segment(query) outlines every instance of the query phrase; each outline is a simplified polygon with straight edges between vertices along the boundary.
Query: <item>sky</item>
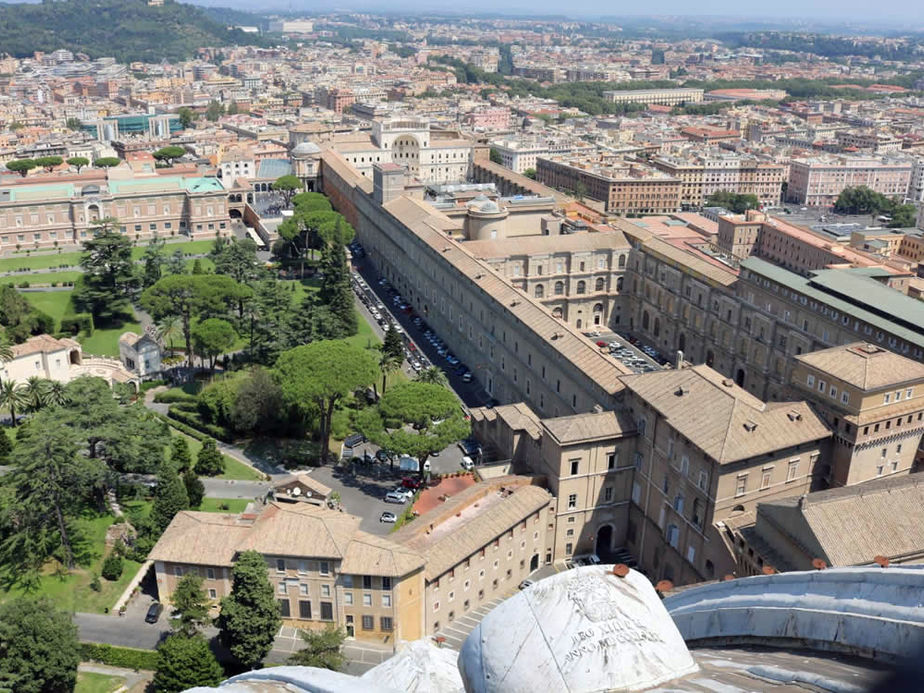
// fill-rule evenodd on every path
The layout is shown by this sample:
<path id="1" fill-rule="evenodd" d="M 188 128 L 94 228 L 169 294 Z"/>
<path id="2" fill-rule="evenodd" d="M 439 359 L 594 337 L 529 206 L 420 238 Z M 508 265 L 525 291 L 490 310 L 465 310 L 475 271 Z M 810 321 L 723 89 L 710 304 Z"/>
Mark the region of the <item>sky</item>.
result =
<path id="1" fill-rule="evenodd" d="M 418 0 L 316 0 L 309 2 L 302 0 L 262 0 L 258 10 L 267 11 L 275 9 L 291 11 L 326 12 L 342 10 L 364 10 L 415 13 L 460 12 L 494 12 L 527 16 L 536 15 L 566 15 L 577 19 L 586 18 L 650 15 L 701 16 L 713 15 L 726 21 L 730 18 L 783 20 L 795 24 L 801 19 L 838 23 L 865 20 L 876 27 L 885 24 L 909 30 L 924 30 L 924 4 L 918 0 L 811 0 L 776 0 L 753 5 L 753 10 L 738 0 L 660 0 L 656 3 L 618 2 L 595 0 L 507 0 L 501 4 L 493 0 L 469 0 L 462 6 L 448 6 L 437 3 L 425 3 Z M 251 0 L 193 0 L 194 4 L 231 7 L 252 11 L 258 8 Z"/>

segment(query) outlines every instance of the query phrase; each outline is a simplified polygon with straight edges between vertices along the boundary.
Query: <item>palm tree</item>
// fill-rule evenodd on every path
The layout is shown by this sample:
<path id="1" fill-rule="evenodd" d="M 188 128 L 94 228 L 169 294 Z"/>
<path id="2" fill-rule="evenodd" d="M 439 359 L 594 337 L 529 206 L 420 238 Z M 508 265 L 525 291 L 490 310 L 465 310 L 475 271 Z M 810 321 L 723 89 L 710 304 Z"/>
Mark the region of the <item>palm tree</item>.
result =
<path id="1" fill-rule="evenodd" d="M 448 379 L 443 370 L 436 366 L 431 365 L 418 373 L 415 379 L 416 381 L 426 383 L 445 386 L 448 386 Z"/>
<path id="2" fill-rule="evenodd" d="M 181 318 L 177 316 L 168 316 L 161 320 L 157 327 L 157 334 L 160 339 L 173 355 L 173 343 L 174 339 L 183 337 L 183 328 Z"/>
<path id="3" fill-rule="evenodd" d="M 4 335 L 0 337 L 0 366 L 14 359 L 14 354 L 12 346 L 7 337 Z"/>
<path id="4" fill-rule="evenodd" d="M 32 413 L 39 411 L 47 404 L 47 397 L 48 381 L 36 376 L 30 376 L 23 387 L 22 392 L 25 403 L 26 410 Z"/>
<path id="5" fill-rule="evenodd" d="M 6 407 L 10 412 L 13 426 L 17 427 L 16 408 L 22 409 L 26 404 L 26 400 L 23 392 L 23 388 L 12 380 L 8 380 L 0 384 L 0 406 Z"/>
<path id="6" fill-rule="evenodd" d="M 56 406 L 62 406 L 68 403 L 69 399 L 64 384 L 58 381 L 49 381 L 48 388 L 46 395 L 47 403 Z"/>

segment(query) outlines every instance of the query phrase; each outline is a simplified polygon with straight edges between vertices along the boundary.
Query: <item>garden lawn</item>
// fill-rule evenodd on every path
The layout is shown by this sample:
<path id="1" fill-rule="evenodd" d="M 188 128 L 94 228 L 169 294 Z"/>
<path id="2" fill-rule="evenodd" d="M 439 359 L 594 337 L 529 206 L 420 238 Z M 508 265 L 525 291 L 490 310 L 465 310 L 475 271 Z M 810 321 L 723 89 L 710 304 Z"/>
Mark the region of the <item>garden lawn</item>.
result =
<path id="1" fill-rule="evenodd" d="M 23 269 L 45 269 L 66 266 L 75 266 L 79 264 L 82 253 L 78 251 L 60 252 L 54 252 L 26 255 L 17 255 L 0 259 L 0 272 L 13 272 Z"/>
<path id="2" fill-rule="evenodd" d="M 74 693 L 113 693 L 124 685 L 125 681 L 123 677 L 90 672 L 85 672 L 78 672 L 76 685 L 74 689 Z"/>
<path id="3" fill-rule="evenodd" d="M 115 518 L 110 515 L 101 515 L 89 512 L 77 521 L 86 539 L 84 546 L 85 561 L 72 572 L 61 575 L 54 574 L 54 566 L 48 565 L 48 574 L 41 577 L 35 595 L 47 597 L 59 607 L 71 611 L 103 613 L 105 609 L 111 608 L 133 578 L 140 566 L 137 562 L 123 559 L 123 572 L 118 581 L 110 582 L 101 578 L 101 591 L 97 592 L 89 587 L 93 576 L 100 573 L 104 556 L 106 531 Z M 0 600 L 24 594 L 22 588 L 18 586 L 8 591 L 0 590 Z"/>
<path id="4" fill-rule="evenodd" d="M 49 285 L 53 283 L 61 285 L 65 282 L 75 282 L 84 274 L 78 270 L 66 271 L 44 273 L 31 273 L 18 276 L 14 275 L 0 279 L 0 281 L 6 278 L 6 283 L 16 286 L 23 282 L 28 282 L 30 286 Z"/>
<path id="5" fill-rule="evenodd" d="M 263 474 L 251 468 L 239 461 L 223 453 L 225 468 L 225 472 L 216 478 L 219 478 L 232 480 L 261 481 L 265 479 Z M 194 463 L 202 446 L 200 441 L 176 430 L 177 429 L 170 429 L 174 435 L 184 436 L 187 440 L 191 457 Z"/>
<path id="6" fill-rule="evenodd" d="M 363 348 L 368 348 L 377 347 L 381 342 L 378 336 L 373 332 L 372 328 L 360 313 L 357 312 L 358 322 L 358 333 L 352 337 L 346 338 L 348 342 L 356 346 Z"/>
<path id="7" fill-rule="evenodd" d="M 51 316 L 55 321 L 55 330 L 59 329 L 61 320 L 64 315 L 74 312 L 71 303 L 71 290 L 65 291 L 22 292 L 23 297 L 34 307 Z"/>

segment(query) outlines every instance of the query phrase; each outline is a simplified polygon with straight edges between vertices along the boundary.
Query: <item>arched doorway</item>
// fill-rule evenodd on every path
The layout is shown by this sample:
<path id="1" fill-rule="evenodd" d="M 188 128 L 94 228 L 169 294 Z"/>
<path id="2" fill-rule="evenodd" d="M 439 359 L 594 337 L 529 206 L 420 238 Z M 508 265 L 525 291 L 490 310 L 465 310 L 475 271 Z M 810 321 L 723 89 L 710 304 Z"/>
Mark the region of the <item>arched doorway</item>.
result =
<path id="1" fill-rule="evenodd" d="M 241 219 L 242 217 L 241 212 L 237 209 L 229 209 L 229 218 L 234 219 Z"/>
<path id="2" fill-rule="evenodd" d="M 396 138 L 393 143 L 392 152 L 393 162 L 406 167 L 411 174 L 415 175 L 419 175 L 420 153 L 420 146 L 416 138 L 411 135 L 403 135 Z"/>
<path id="3" fill-rule="evenodd" d="M 648 311 L 643 311 L 642 318 L 642 329 L 647 330 L 649 326 L 649 321 L 650 319 Z"/>
<path id="4" fill-rule="evenodd" d="M 706 358 L 705 361 L 706 365 L 710 367 L 713 365 L 714 361 L 714 352 L 710 350 L 708 350 L 706 354 Z"/>
<path id="5" fill-rule="evenodd" d="M 605 524 L 598 528 L 596 537 L 595 552 L 598 557 L 605 561 L 605 557 L 609 556 L 612 550 L 613 529 L 611 524 Z"/>
<path id="6" fill-rule="evenodd" d="M 735 380 L 736 384 L 740 387 L 744 387 L 745 379 L 745 372 L 743 369 L 739 368 L 736 373 Z"/>
<path id="7" fill-rule="evenodd" d="M 538 569 L 539 565 L 539 554 L 534 554 L 531 559 L 530 564 L 530 572 L 533 572 Z"/>

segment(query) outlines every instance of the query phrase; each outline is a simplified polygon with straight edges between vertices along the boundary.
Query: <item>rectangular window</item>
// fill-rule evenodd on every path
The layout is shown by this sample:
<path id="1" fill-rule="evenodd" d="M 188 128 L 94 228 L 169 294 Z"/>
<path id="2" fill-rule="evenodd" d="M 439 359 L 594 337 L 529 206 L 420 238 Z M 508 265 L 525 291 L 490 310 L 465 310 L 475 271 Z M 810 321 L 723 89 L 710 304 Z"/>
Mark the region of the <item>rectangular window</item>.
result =
<path id="1" fill-rule="evenodd" d="M 574 459 L 570 461 L 570 475 L 577 475 L 578 473 L 580 459 Z"/>
<path id="2" fill-rule="evenodd" d="M 326 621 L 333 621 L 333 610 L 331 602 L 323 602 L 323 600 L 320 604 L 321 608 L 321 620 Z"/>
<path id="3" fill-rule="evenodd" d="M 382 582 L 382 589 L 385 590 L 390 590 L 392 587 L 391 578 L 386 576 L 381 578 Z"/>
<path id="4" fill-rule="evenodd" d="M 342 584 L 344 588 L 353 588 L 353 575 L 341 575 Z"/>
<path id="5" fill-rule="evenodd" d="M 321 596 L 325 597 L 329 597 L 331 592 L 329 584 L 322 584 L 321 587 Z"/>
<path id="6" fill-rule="evenodd" d="M 299 585 L 299 594 L 305 596 L 303 595 L 308 595 L 308 585 L 303 583 Z"/>
<path id="7" fill-rule="evenodd" d="M 763 471 L 761 481 L 761 489 L 765 489 L 769 487 L 771 482 L 772 475 L 772 471 Z"/>
<path id="8" fill-rule="evenodd" d="M 319 565 L 320 565 L 319 571 L 320 575 L 326 576 L 330 574 L 330 565 L 328 561 L 320 561 Z"/>
<path id="9" fill-rule="evenodd" d="M 604 488 L 604 501 L 609 503 L 612 499 L 613 493 L 613 488 L 608 486 Z"/>
<path id="10" fill-rule="evenodd" d="M 693 545 L 688 546 L 686 558 L 689 563 L 693 564 L 695 560 L 696 551 Z"/>
<path id="11" fill-rule="evenodd" d="M 611 470 L 616 467 L 617 459 L 617 453 L 614 452 L 607 455 L 607 469 Z"/>
<path id="12" fill-rule="evenodd" d="M 374 617 L 370 615 L 362 615 L 362 630 L 374 630 Z"/>
<path id="13" fill-rule="evenodd" d="M 577 504 L 577 494 L 570 494 L 568 498 L 568 508 L 575 508 Z"/>
<path id="14" fill-rule="evenodd" d="M 285 573 L 286 569 L 285 559 L 276 559 L 276 569 L 277 573 Z"/>
<path id="15" fill-rule="evenodd" d="M 372 589 L 372 577 L 364 574 L 363 579 L 363 589 Z"/>
<path id="16" fill-rule="evenodd" d="M 792 481 L 797 477 L 799 464 L 799 460 L 795 460 L 789 462 L 787 473 L 787 481 Z"/>
<path id="17" fill-rule="evenodd" d="M 311 602 L 306 600 L 299 600 L 299 619 L 312 619 L 311 610 Z"/>
<path id="18" fill-rule="evenodd" d="M 747 481 L 747 475 L 744 475 L 737 478 L 735 495 L 736 497 L 744 495 L 746 493 Z"/>
<path id="19" fill-rule="evenodd" d="M 207 569 L 207 579 L 215 579 L 215 576 L 214 569 L 210 567 L 208 568 Z"/>
<path id="20" fill-rule="evenodd" d="M 842 391 L 841 396 L 841 401 L 844 405 L 849 403 L 849 393 L 846 391 Z"/>
<path id="21" fill-rule="evenodd" d="M 571 543 L 567 543 L 565 547 L 565 552 L 567 556 L 568 556 L 572 555 L 573 551 L 573 544 Z"/>
<path id="22" fill-rule="evenodd" d="M 217 593 L 216 589 L 212 588 L 211 587 L 208 591 L 208 595 L 210 599 L 214 600 L 217 599 Z"/>
<path id="23" fill-rule="evenodd" d="M 813 387 L 815 383 L 815 376 L 811 374 L 808 374 L 807 377 L 806 382 L 808 387 Z"/>
<path id="24" fill-rule="evenodd" d="M 886 393 L 884 396 L 884 404 L 886 404 L 890 403 L 891 395 L 890 393 Z"/>
<path id="25" fill-rule="evenodd" d="M 391 632 L 393 629 L 393 619 L 390 617 L 386 617 L 382 616 L 384 617 L 380 617 L 380 629 L 385 632 Z"/>
<path id="26" fill-rule="evenodd" d="M 290 605 L 288 599 L 277 599 L 280 609 L 281 616 L 284 618 L 288 618 L 290 615 Z"/>
<path id="27" fill-rule="evenodd" d="M 708 485 L 708 474 L 705 470 L 700 470 L 697 483 L 698 487 L 702 490 L 706 490 Z"/>
<path id="28" fill-rule="evenodd" d="M 278 585 L 277 590 L 279 594 L 287 594 L 287 584 L 284 582 L 280 582 Z"/>
<path id="29" fill-rule="evenodd" d="M 391 593 L 382 593 L 382 607 L 391 607 L 392 603 L 391 598 Z"/>
<path id="30" fill-rule="evenodd" d="M 344 603 L 347 605 L 353 605 L 354 601 L 353 595 L 351 592 L 348 592 L 344 593 Z"/>
<path id="31" fill-rule="evenodd" d="M 638 505 L 640 501 L 640 493 L 641 489 L 638 482 L 633 482 L 632 491 L 632 501 Z"/>

